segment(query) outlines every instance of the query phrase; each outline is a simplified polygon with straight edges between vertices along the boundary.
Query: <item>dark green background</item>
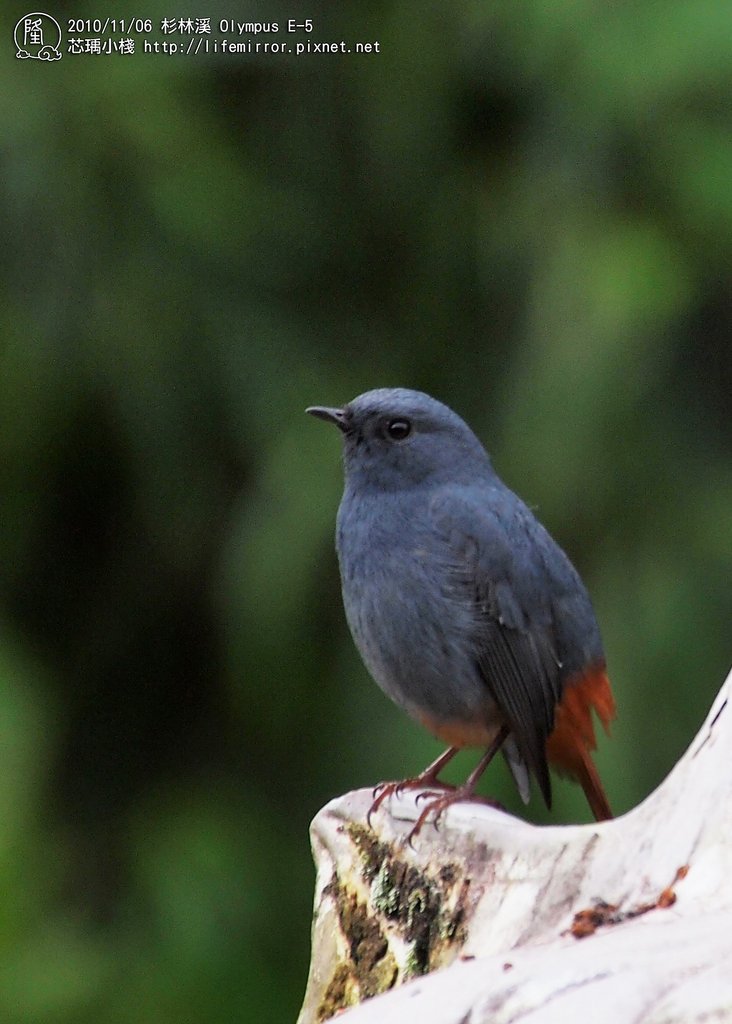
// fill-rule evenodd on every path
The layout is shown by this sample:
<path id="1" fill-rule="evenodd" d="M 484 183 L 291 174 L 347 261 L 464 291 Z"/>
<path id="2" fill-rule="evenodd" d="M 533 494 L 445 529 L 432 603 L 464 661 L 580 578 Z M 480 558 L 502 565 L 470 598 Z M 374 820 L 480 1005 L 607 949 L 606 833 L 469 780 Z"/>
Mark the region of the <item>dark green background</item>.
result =
<path id="1" fill-rule="evenodd" d="M 612 742 L 602 742 L 599 761 L 612 803 L 621 813 L 639 802 L 660 782 L 692 739 L 728 669 L 732 543 L 732 287 L 732 23 L 728 1 L 601 3 L 498 0 L 440 4 L 350 3 L 211 5 L 206 9 L 55 7 L 56 17 L 205 15 L 265 20 L 312 17 L 312 40 L 380 41 L 381 54 L 299 57 L 69 56 L 53 64 L 14 59 L 11 28 L 25 10 L 4 5 L 0 55 L 0 137 L 4 201 L 0 288 L 0 1012 L 2 1020 L 129 1024 L 293 1020 L 305 985 L 313 882 L 307 828 L 318 807 L 337 793 L 416 771 L 440 748 L 380 695 L 358 660 L 344 625 L 332 536 L 341 483 L 338 437 L 302 414 L 308 403 L 338 404 L 375 385 L 425 388 L 460 411 L 485 441 L 501 474 L 534 508 L 576 562 L 594 597 L 620 710 Z M 554 822 L 587 820 L 582 794 L 560 783 L 550 819 L 535 800 L 525 813 L 498 764 L 482 785 L 514 810 Z M 465 775 L 476 758 L 465 754 L 452 777 Z"/>

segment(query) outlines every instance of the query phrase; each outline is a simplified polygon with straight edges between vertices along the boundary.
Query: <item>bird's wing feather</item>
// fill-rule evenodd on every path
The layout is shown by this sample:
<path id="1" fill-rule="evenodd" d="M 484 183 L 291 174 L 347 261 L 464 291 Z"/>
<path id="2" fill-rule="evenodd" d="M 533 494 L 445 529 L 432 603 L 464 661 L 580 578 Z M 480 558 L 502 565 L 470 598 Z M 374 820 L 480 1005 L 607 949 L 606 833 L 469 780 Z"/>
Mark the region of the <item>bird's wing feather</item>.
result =
<path id="1" fill-rule="evenodd" d="M 475 655 L 477 666 L 510 729 L 518 751 L 533 772 L 548 805 L 552 798 L 546 755 L 546 741 L 553 728 L 555 708 L 561 696 L 560 663 L 554 645 L 551 608 L 539 560 L 532 558 L 531 537 L 513 517 L 527 511 L 511 494 L 510 510 L 497 507 L 503 496 L 499 490 L 482 501 L 453 490 L 437 496 L 432 504 L 433 520 L 449 552 L 450 561 L 474 595 L 476 612 Z"/>

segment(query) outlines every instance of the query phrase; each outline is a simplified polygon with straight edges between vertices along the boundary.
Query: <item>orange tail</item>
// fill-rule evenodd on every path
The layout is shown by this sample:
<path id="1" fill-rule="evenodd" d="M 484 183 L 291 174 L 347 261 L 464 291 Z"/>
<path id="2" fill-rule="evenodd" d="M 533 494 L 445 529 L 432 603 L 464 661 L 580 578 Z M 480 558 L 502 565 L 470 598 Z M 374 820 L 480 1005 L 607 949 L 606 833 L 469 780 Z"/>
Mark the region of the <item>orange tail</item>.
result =
<path id="1" fill-rule="evenodd" d="M 595 819 L 599 821 L 613 817 L 608 801 L 591 756 L 596 747 L 592 710 L 596 712 L 605 730 L 609 733 L 609 725 L 615 714 L 615 703 L 603 663 L 567 680 L 562 699 L 556 710 L 555 726 L 547 742 L 547 756 L 550 763 L 562 773 L 569 775 L 581 784 Z"/>

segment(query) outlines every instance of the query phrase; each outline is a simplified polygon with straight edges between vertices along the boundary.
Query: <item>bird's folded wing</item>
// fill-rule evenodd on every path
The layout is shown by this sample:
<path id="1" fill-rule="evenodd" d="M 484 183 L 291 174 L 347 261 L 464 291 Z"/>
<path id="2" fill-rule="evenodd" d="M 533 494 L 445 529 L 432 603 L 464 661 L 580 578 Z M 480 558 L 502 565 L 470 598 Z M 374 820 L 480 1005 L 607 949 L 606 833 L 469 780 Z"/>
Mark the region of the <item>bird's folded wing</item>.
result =
<path id="1" fill-rule="evenodd" d="M 446 548 L 446 555 L 463 585 L 471 590 L 476 610 L 474 638 L 476 663 L 485 682 L 505 718 L 520 754 L 534 775 L 548 805 L 551 800 L 551 788 L 546 756 L 546 741 L 553 728 L 555 708 L 561 696 L 560 663 L 554 646 L 550 600 L 543 592 L 540 568 L 530 562 L 530 549 L 509 534 L 511 521 L 483 503 L 454 491 L 438 497 L 432 504 L 433 521 Z"/>

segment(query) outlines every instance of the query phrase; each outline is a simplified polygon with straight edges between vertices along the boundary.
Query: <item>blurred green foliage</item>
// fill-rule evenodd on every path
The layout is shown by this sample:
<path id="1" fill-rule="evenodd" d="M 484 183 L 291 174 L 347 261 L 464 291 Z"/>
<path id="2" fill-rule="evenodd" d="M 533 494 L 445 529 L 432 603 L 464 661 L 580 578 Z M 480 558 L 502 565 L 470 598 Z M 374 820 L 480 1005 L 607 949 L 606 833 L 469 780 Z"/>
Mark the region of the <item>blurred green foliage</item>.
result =
<path id="1" fill-rule="evenodd" d="M 598 757 L 615 808 L 628 810 L 661 781 L 692 738 L 728 668 L 732 547 L 732 279 L 732 45 L 728 2 L 459 2 L 439 8 L 412 2 L 351 3 L 292 11 L 251 4 L 246 18 L 312 17 L 314 40 L 380 40 L 380 54 L 297 57 L 150 56 L 70 57 L 50 65 L 13 59 L 10 28 L 21 12 L 5 10 L 0 79 L 5 235 L 0 265 L 0 1018 L 16 1023 L 293 1020 L 305 985 L 313 878 L 306 826 L 318 807 L 337 793 L 416 771 L 440 748 L 381 697 L 357 659 L 343 621 L 332 537 L 341 480 L 337 438 L 302 415 L 309 403 L 337 404 L 374 385 L 399 384 L 427 389 L 459 410 L 485 440 L 500 474 L 532 504 L 581 569 L 596 602 L 619 706 L 618 726 Z M 560 782 L 551 817 L 533 800 L 535 821 L 586 820 L 582 795 Z M 498 765 L 484 785 L 517 812 L 524 813 Z M 102 13 L 84 4 L 52 11 L 60 20 Z M 233 16 L 219 4 L 179 14 Z M 172 13 L 154 2 L 143 14 L 158 21 Z M 475 761 L 460 757 L 455 778 Z"/>

